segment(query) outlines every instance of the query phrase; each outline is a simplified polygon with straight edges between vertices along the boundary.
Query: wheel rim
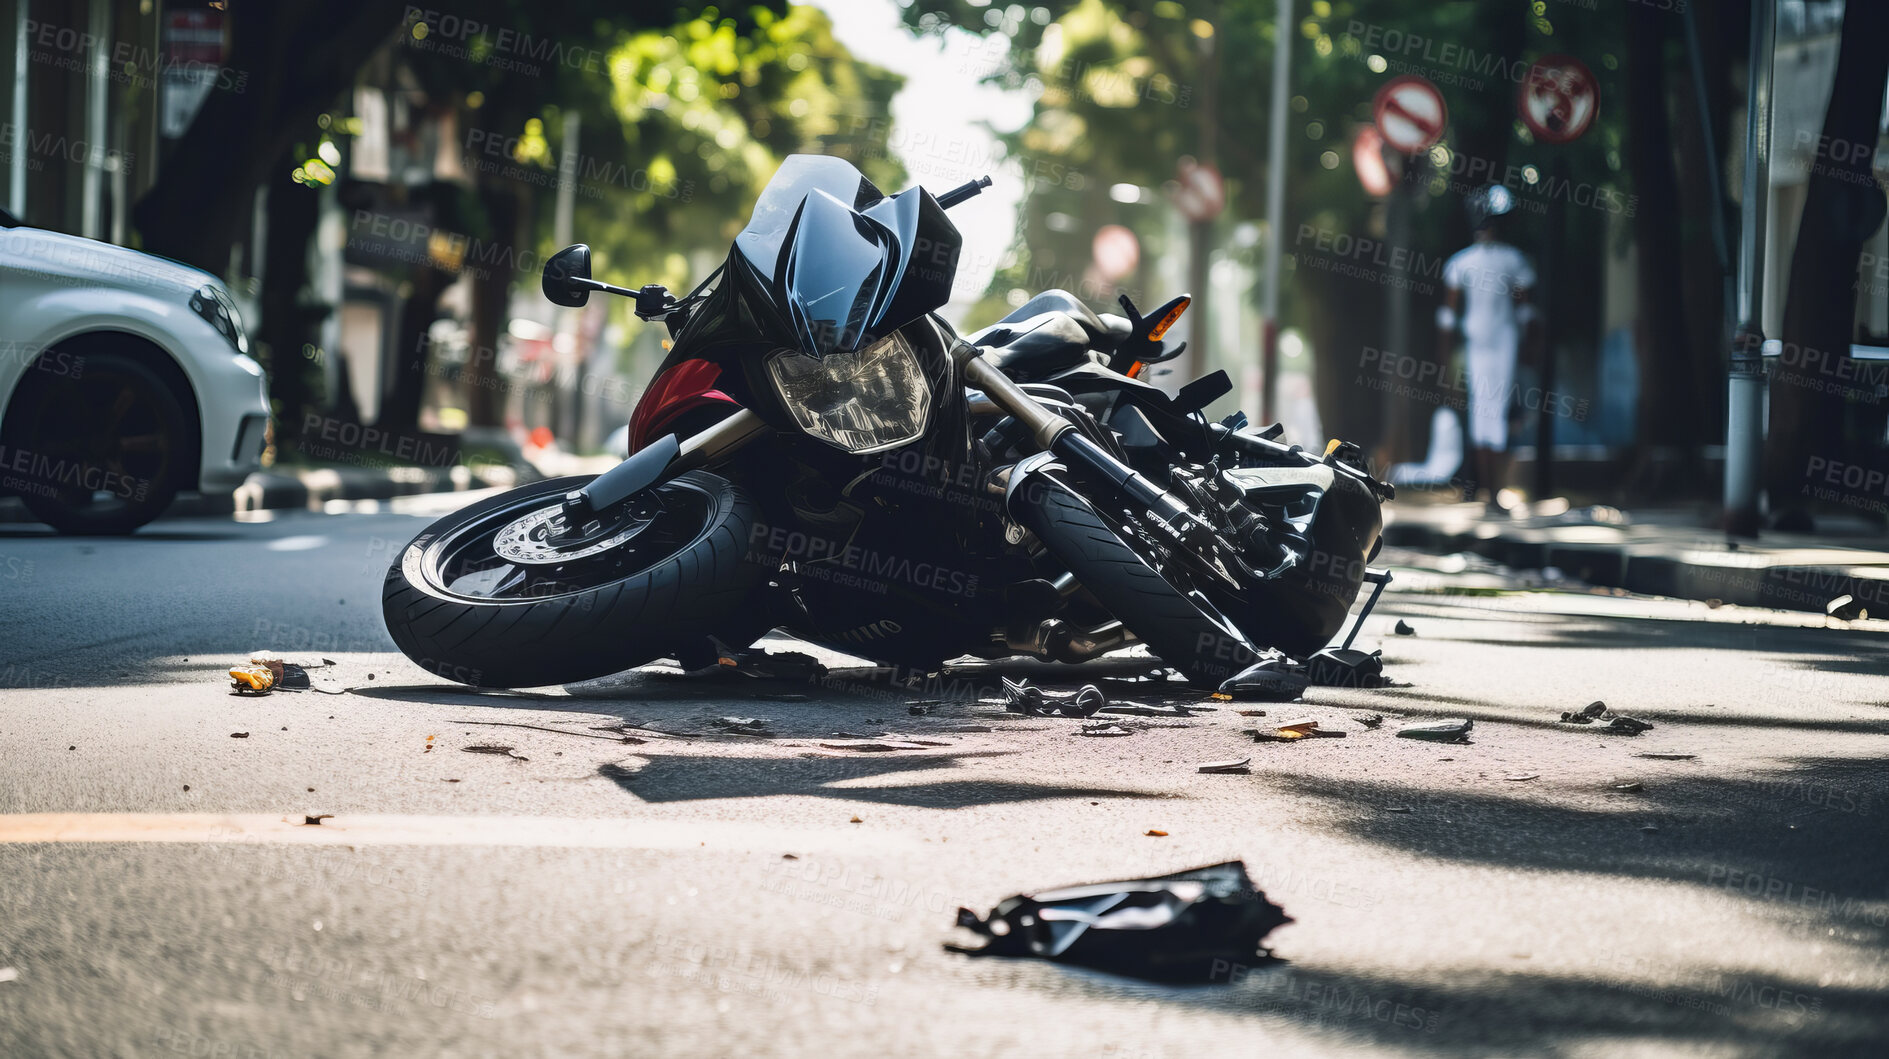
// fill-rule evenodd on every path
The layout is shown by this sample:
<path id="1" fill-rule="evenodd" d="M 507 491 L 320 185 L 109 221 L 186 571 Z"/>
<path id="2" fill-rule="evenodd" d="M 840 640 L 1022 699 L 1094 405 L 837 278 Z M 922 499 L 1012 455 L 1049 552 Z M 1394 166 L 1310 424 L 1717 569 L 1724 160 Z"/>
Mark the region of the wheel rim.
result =
<path id="1" fill-rule="evenodd" d="M 573 548 L 561 556 L 543 540 L 549 529 L 547 516 L 562 507 L 563 489 L 520 497 L 452 528 L 427 545 L 420 558 L 422 575 L 435 591 L 464 600 L 490 604 L 538 601 L 582 594 L 633 578 L 687 550 L 708 533 L 714 498 L 708 490 L 690 481 L 671 481 L 655 488 L 656 504 L 631 505 L 607 531 L 601 542 Z M 518 547 L 516 526 L 524 524 L 529 543 Z M 519 561 L 519 555 L 528 555 L 531 561 Z"/>
<path id="2" fill-rule="evenodd" d="M 51 388 L 25 434 L 43 459 L 37 470 L 47 478 L 48 493 L 69 507 L 86 509 L 103 515 L 139 504 L 162 493 L 162 484 L 168 480 L 176 457 L 176 433 L 155 402 L 146 399 L 144 379 L 107 368 L 89 371 L 82 377 Z"/>

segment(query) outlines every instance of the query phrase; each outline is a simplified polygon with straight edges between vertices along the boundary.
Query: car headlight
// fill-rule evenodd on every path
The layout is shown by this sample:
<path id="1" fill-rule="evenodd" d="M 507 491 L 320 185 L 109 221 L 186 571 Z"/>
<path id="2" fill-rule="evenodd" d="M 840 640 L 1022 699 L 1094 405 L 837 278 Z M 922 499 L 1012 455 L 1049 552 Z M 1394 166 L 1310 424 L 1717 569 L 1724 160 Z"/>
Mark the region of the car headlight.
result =
<path id="1" fill-rule="evenodd" d="M 238 308 L 226 292 L 213 284 L 205 284 L 192 293 L 190 307 L 224 336 L 238 353 L 246 355 L 248 351 L 247 338 Z"/>
<path id="2" fill-rule="evenodd" d="M 775 352 L 766 363 L 777 392 L 803 432 L 853 454 L 871 453 L 910 442 L 923 434 L 931 404 L 931 391 L 912 345 L 897 332 L 862 350 L 818 358 L 788 349 Z"/>

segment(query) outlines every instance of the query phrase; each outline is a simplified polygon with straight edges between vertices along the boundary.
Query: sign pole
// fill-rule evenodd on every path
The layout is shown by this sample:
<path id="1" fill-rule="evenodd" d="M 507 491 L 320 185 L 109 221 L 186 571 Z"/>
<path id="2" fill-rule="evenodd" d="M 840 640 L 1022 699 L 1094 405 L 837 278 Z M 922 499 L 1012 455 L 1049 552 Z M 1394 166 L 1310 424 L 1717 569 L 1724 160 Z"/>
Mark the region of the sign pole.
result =
<path id="1" fill-rule="evenodd" d="M 1284 202 L 1286 159 L 1287 94 L 1289 90 L 1290 43 L 1292 32 L 1292 0 L 1277 0 L 1270 111 L 1269 148 L 1266 209 L 1267 223 L 1266 277 L 1262 308 L 1262 392 L 1260 414 L 1260 423 L 1276 423 L 1280 287 L 1282 280 L 1282 246 L 1284 235 Z"/>

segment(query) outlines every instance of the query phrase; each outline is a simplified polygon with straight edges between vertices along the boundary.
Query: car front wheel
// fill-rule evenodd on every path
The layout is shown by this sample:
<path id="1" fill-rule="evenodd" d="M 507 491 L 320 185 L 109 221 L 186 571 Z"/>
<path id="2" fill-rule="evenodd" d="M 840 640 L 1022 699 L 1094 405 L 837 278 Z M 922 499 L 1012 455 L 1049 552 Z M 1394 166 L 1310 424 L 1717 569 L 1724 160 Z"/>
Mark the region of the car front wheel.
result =
<path id="1" fill-rule="evenodd" d="M 18 493 L 34 516 L 69 534 L 121 534 L 152 521 L 171 504 L 188 473 L 190 418 L 162 379 L 143 363 L 118 353 L 91 353 L 71 371 L 28 370 L 8 409 L 4 434 L 5 459 L 0 459 L 0 485 Z"/>

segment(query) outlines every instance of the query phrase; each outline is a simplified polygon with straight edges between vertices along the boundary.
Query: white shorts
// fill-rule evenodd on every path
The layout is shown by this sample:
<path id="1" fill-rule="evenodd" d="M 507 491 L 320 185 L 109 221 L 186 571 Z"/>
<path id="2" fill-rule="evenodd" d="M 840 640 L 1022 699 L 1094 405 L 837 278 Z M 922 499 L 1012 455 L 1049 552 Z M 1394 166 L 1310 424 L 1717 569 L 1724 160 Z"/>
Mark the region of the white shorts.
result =
<path id="1" fill-rule="evenodd" d="M 1518 351 L 1513 341 L 1504 342 L 1469 345 L 1467 351 L 1469 402 L 1467 419 L 1470 443 L 1473 447 L 1505 451 L 1508 446 L 1508 428 Z"/>

